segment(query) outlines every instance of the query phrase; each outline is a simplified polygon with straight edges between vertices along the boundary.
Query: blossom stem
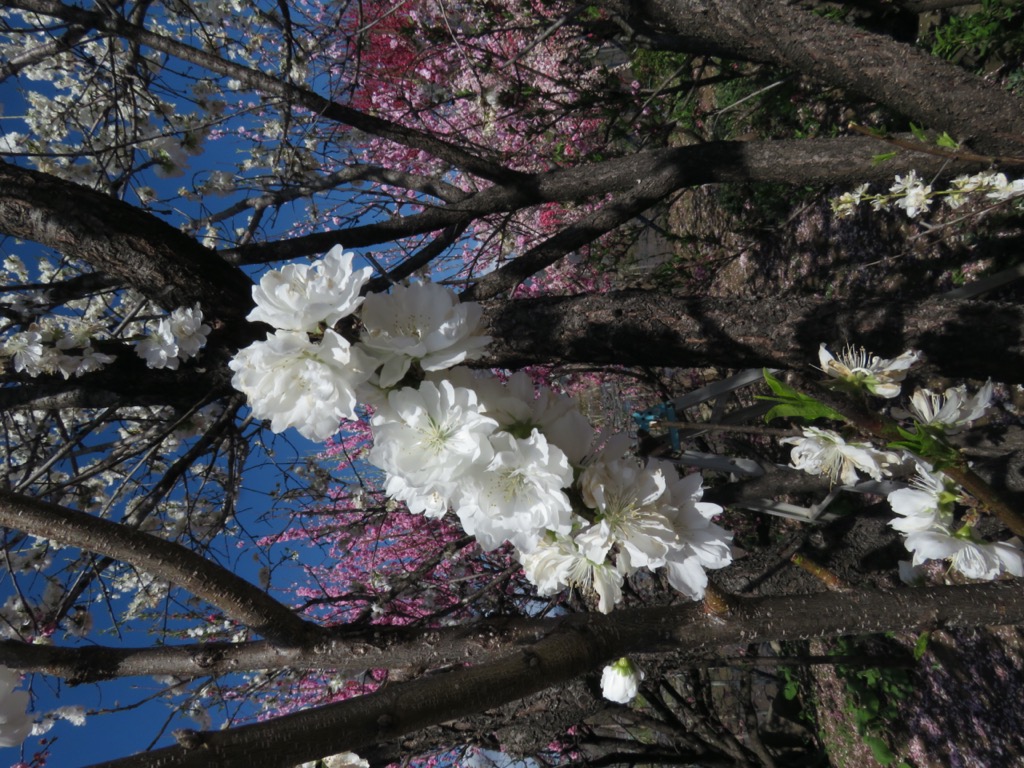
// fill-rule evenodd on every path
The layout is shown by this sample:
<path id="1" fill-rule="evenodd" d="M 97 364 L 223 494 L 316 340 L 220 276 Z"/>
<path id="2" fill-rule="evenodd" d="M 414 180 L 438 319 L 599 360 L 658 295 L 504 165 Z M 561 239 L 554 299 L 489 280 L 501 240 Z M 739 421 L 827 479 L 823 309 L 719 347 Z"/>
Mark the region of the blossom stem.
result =
<path id="1" fill-rule="evenodd" d="M 791 556 L 790 561 L 795 565 L 802 569 L 823 583 L 830 591 L 841 592 L 849 591 L 850 585 L 830 570 L 801 554 L 796 553 Z"/>
<path id="2" fill-rule="evenodd" d="M 686 422 L 655 420 L 649 424 L 655 428 L 665 428 L 700 431 L 711 431 L 760 435 L 776 437 L 799 437 L 803 431 L 795 429 L 785 429 L 744 425 L 733 425 L 698 422 Z"/>
<path id="3" fill-rule="evenodd" d="M 983 163 L 987 165 L 999 164 L 1016 166 L 1024 164 L 1024 158 L 1007 156 L 1001 157 L 982 155 L 962 149 L 950 149 L 935 145 L 929 145 L 919 141 L 892 135 L 879 135 L 870 129 L 851 122 L 848 127 L 853 131 L 862 135 L 877 139 L 890 145 L 914 152 L 923 153 L 954 160 Z"/>
<path id="4" fill-rule="evenodd" d="M 732 612 L 733 598 L 729 595 L 721 590 L 710 582 L 706 588 L 703 600 L 703 609 L 705 614 L 714 617 L 722 617 Z"/>
<path id="5" fill-rule="evenodd" d="M 958 464 L 943 468 L 943 472 L 981 502 L 983 509 L 997 517 L 1015 535 L 1024 537 L 1024 516 L 1014 509 L 982 478 L 965 464 Z"/>

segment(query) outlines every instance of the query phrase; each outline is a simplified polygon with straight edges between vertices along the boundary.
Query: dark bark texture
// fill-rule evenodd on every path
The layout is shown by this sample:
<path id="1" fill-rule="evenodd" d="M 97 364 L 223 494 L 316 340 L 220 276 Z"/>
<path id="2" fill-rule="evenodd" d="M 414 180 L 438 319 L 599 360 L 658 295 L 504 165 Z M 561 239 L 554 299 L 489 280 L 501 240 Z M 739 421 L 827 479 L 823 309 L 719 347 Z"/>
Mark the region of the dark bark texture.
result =
<path id="1" fill-rule="evenodd" d="M 951 300 L 936 297 L 917 301 L 835 301 L 819 297 L 794 296 L 733 299 L 685 296 L 653 291 L 629 290 L 603 294 L 487 302 L 488 332 L 495 338 L 482 365 L 512 367 L 533 363 L 584 362 L 615 365 L 696 367 L 710 365 L 738 368 L 764 366 L 805 370 L 817 363 L 819 346 L 823 341 L 835 350 L 851 339 L 882 356 L 895 356 L 911 348 L 923 351 L 928 369 L 954 378 L 991 378 L 1011 383 L 1024 383 L 1024 311 L 1015 303 Z"/>
<path id="2" fill-rule="evenodd" d="M 0 162 L 0 230 L 7 234 L 40 243 L 88 264 L 98 272 L 136 290 L 167 310 L 199 303 L 207 317 L 238 324 L 251 307 L 251 281 L 243 272 L 229 265 L 214 252 L 161 220 L 128 204 L 84 187 L 46 174 Z"/>
<path id="3" fill-rule="evenodd" d="M 735 601 L 728 613 L 708 617 L 696 603 L 667 608 L 618 611 L 608 615 L 575 615 L 552 621 L 552 630 L 542 639 L 494 662 L 426 675 L 418 680 L 385 686 L 376 693 L 260 723 L 224 731 L 182 734 L 180 745 L 102 764 L 103 768 L 237 767 L 284 767 L 342 751 L 362 749 L 446 721 L 467 717 L 598 671 L 603 663 L 626 654 L 665 651 L 709 651 L 724 644 L 803 639 L 843 635 L 1018 623 L 1024 621 L 1024 593 L 1016 583 L 992 584 L 885 592 L 862 590 Z"/>
<path id="4" fill-rule="evenodd" d="M 681 37 L 684 41 L 711 42 L 737 58 L 768 62 L 865 95 L 931 129 L 946 131 L 980 151 L 1017 156 L 1024 155 L 1024 113 L 1019 99 L 999 87 L 912 46 L 824 18 L 794 4 L 772 0 L 645 0 L 635 5 L 641 19 Z"/>

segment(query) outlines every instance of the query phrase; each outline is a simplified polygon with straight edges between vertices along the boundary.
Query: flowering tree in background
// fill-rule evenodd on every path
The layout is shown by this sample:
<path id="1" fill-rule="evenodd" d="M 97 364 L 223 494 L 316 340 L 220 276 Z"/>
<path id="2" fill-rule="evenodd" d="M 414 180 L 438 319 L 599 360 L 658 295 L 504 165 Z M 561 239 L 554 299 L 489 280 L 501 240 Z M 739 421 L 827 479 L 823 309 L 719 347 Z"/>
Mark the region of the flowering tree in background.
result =
<path id="1" fill-rule="evenodd" d="M 913 568 L 937 561 L 970 580 L 1021 576 L 1021 518 L 995 481 L 970 468 L 953 440 L 984 414 L 992 384 L 968 397 L 965 379 L 1024 385 L 1024 319 L 1017 304 L 929 296 L 838 301 L 811 292 L 759 297 L 696 295 L 628 279 L 635 236 L 675 193 L 708 184 L 842 185 L 836 215 L 854 215 L 862 201 L 923 216 L 940 195 L 959 206 L 972 196 L 1011 206 L 1021 184 L 986 170 L 995 161 L 1018 166 L 1024 113 L 1014 94 L 889 37 L 766 0 L 668 0 L 599 8 L 559 2 L 82 2 L 11 0 L 0 13 L 0 73 L 13 107 L 1 118 L 0 229 L 6 236 L 2 294 L 4 484 L 0 496 L 5 576 L 0 655 L 6 693 L 0 715 L 0 745 L 84 714 L 66 709 L 27 715 L 16 671 L 81 683 L 149 675 L 201 730 L 176 730 L 176 742 L 112 765 L 296 765 L 333 755 L 331 765 L 381 765 L 466 744 L 564 762 L 726 759 L 773 764 L 762 744 L 689 733 L 678 653 L 707 654 L 726 644 L 1021 622 L 1024 602 L 1013 582 L 878 591 L 868 583 L 828 592 L 748 596 L 725 576 L 741 554 L 719 516 L 730 503 L 786 493 L 801 474 L 771 475 L 751 490 L 636 456 L 628 436 L 592 423 L 612 417 L 585 403 L 613 376 L 657 382 L 655 369 L 764 367 L 777 415 L 793 420 L 791 465 L 829 485 L 902 478 L 904 487 L 885 491 Z M 665 51 L 703 57 L 728 81 L 731 62 L 756 62 L 862 95 L 941 134 L 778 138 L 678 144 L 662 105 L 675 90 L 701 85 L 698 65 L 650 83 L 635 79 L 646 56 Z M 592 718 L 607 705 L 644 695 L 673 745 L 603 734 Z M 903 388 L 908 377 L 955 379 L 945 393 Z M 621 728 L 650 727 L 652 715 L 620 707 Z M 141 633 L 150 647 L 128 647 L 110 637 Z M 899 395 L 910 411 L 878 416 Z M 289 460 L 314 449 L 328 462 Z"/>

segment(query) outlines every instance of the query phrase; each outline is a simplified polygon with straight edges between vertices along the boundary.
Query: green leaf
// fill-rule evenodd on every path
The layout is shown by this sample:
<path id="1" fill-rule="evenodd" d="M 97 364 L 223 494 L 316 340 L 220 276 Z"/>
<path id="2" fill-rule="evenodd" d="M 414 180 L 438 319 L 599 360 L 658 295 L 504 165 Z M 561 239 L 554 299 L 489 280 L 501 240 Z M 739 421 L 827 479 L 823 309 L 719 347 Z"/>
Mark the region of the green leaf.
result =
<path id="1" fill-rule="evenodd" d="M 875 736 L 867 735 L 863 737 L 864 743 L 869 747 L 875 760 L 881 765 L 889 765 L 895 760 L 895 756 L 885 741 Z"/>
<path id="2" fill-rule="evenodd" d="M 926 631 L 920 634 L 915 643 L 913 650 L 913 656 L 916 661 L 920 661 L 921 659 L 927 651 L 927 649 L 930 637 L 930 632 Z"/>
<path id="3" fill-rule="evenodd" d="M 872 163 L 877 165 L 892 159 L 896 157 L 898 153 L 896 150 L 891 152 L 878 154 L 872 157 Z"/>
<path id="4" fill-rule="evenodd" d="M 765 416 L 765 421 L 769 422 L 774 419 L 787 417 L 803 419 L 811 421 L 821 418 L 843 421 L 843 416 L 826 405 L 797 391 L 773 376 L 766 368 L 763 372 L 766 382 L 775 396 L 757 396 L 758 399 L 776 403 Z"/>
<path id="5" fill-rule="evenodd" d="M 872 686 L 877 685 L 881 678 L 881 671 L 876 668 L 868 668 L 858 674 L 867 682 L 867 684 Z"/>
<path id="6" fill-rule="evenodd" d="M 794 700 L 799 695 L 799 683 L 794 679 L 789 679 L 783 689 L 783 695 L 785 700 L 790 701 Z"/>
<path id="7" fill-rule="evenodd" d="M 948 444 L 940 433 L 915 421 L 915 431 L 910 431 L 901 427 L 897 427 L 897 433 L 904 439 L 888 443 L 887 447 L 906 450 L 932 462 L 936 470 L 940 470 L 944 466 L 955 464 L 959 456 L 957 450 Z"/>
<path id="8" fill-rule="evenodd" d="M 911 122 L 910 125 L 910 129 L 913 135 L 920 141 L 924 143 L 928 143 L 928 138 L 923 128 Z"/>
<path id="9" fill-rule="evenodd" d="M 955 141 L 947 132 L 943 132 L 936 140 L 936 144 L 941 147 L 953 149 L 959 149 L 960 145 L 959 142 Z"/>

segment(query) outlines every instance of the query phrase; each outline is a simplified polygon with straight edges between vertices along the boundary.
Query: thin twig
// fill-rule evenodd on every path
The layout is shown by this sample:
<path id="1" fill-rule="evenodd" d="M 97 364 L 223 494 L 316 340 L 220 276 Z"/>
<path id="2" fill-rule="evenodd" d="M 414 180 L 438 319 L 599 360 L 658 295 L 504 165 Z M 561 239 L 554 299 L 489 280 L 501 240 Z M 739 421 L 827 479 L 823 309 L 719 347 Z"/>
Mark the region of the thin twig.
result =
<path id="1" fill-rule="evenodd" d="M 1000 164 L 1007 165 L 1024 166 L 1024 157 L 982 155 L 960 149 L 951 149 L 935 146 L 931 146 L 921 142 L 888 135 L 879 135 L 870 129 L 851 122 L 848 127 L 855 132 L 903 149 L 910 151 L 934 155 L 952 160 L 984 163 L 988 165 Z"/>

